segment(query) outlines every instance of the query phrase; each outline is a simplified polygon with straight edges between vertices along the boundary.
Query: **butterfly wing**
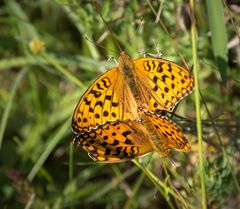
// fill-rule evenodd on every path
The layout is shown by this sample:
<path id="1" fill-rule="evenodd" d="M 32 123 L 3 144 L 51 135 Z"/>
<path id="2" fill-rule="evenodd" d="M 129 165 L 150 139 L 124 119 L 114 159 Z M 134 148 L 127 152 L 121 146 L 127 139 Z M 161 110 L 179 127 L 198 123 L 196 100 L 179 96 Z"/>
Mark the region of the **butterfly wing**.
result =
<path id="1" fill-rule="evenodd" d="M 137 79 L 137 85 L 141 93 L 142 91 L 142 96 L 147 103 L 149 110 L 157 112 L 158 111 L 172 111 L 175 105 L 193 90 L 194 84 L 193 77 L 189 71 L 178 65 L 172 62 L 166 60 L 154 58 L 142 58 L 133 60 L 135 68 L 135 72 Z"/>
<path id="2" fill-rule="evenodd" d="M 110 157 L 108 157 L 103 155 L 88 153 L 89 157 L 95 161 L 106 163 L 116 163 L 128 161 L 130 160 L 127 158 Z"/>
<path id="3" fill-rule="evenodd" d="M 113 68 L 102 75 L 91 85 L 83 95 L 79 101 L 75 109 L 72 120 L 72 128 L 75 133 L 80 133 L 84 131 L 88 131 L 92 128 L 94 128 L 99 125 L 103 124 L 108 121 L 135 119 L 137 116 L 137 106 L 132 94 L 128 86 L 124 84 L 123 78 L 120 73 L 118 68 Z"/>
<path id="4" fill-rule="evenodd" d="M 156 142 L 152 142 L 154 143 L 156 148 L 154 149 L 159 152 L 161 156 L 168 156 L 169 153 L 171 149 L 174 149 L 181 152 L 187 152 L 189 151 L 191 147 L 188 141 L 184 135 L 182 129 L 175 123 L 168 118 L 164 116 L 160 116 L 150 112 L 144 112 L 147 116 L 149 122 L 154 126 L 156 134 L 158 135 L 158 139 Z"/>
<path id="5" fill-rule="evenodd" d="M 74 139 L 74 143 L 84 150 L 88 152 L 89 156 L 95 161 L 110 162 L 110 163 L 117 162 L 121 162 L 145 155 L 153 150 L 149 142 L 148 136 L 145 133 L 144 126 L 143 128 L 142 124 L 135 121 L 129 121 L 121 122 L 123 121 L 107 122 L 106 124 L 98 126 L 98 129 L 93 129 L 89 132 L 84 132 L 80 134 Z"/>

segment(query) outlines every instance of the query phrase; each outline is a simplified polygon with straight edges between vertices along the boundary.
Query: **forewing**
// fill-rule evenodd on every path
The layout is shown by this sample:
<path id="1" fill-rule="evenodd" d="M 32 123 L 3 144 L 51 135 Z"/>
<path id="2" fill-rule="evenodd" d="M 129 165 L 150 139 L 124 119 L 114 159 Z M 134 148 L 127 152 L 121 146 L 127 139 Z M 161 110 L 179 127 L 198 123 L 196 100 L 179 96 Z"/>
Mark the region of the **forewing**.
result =
<path id="1" fill-rule="evenodd" d="M 142 58 L 134 60 L 135 72 L 137 76 L 137 85 L 141 92 L 145 102 L 147 102 L 148 109 L 155 112 L 164 110 L 169 112 L 173 110 L 174 106 L 182 99 L 193 91 L 194 85 L 193 77 L 189 71 L 178 65 L 172 62 L 165 60 L 153 58 Z"/>
<path id="2" fill-rule="evenodd" d="M 137 116 L 137 108 L 136 103 L 128 86 L 124 84 L 122 76 L 119 72 L 118 68 L 113 68 L 102 75 L 93 83 L 83 95 L 79 101 L 75 109 L 72 120 L 72 128 L 75 133 L 80 133 L 84 131 L 88 131 L 92 128 L 96 128 L 96 126 L 103 124 L 108 121 L 135 119 Z"/>

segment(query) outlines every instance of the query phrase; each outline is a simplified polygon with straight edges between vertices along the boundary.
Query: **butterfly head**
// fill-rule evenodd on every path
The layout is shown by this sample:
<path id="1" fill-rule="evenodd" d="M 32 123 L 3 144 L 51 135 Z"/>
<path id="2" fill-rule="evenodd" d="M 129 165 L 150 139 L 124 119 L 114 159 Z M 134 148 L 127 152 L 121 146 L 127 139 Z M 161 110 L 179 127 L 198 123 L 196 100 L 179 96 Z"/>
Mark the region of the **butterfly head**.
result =
<path id="1" fill-rule="evenodd" d="M 134 66 L 133 62 L 131 58 L 126 52 L 122 51 L 120 54 L 120 56 L 118 60 L 118 65 L 119 69 L 123 69 L 125 71 L 129 71 L 129 69 L 133 69 L 134 67 Z"/>

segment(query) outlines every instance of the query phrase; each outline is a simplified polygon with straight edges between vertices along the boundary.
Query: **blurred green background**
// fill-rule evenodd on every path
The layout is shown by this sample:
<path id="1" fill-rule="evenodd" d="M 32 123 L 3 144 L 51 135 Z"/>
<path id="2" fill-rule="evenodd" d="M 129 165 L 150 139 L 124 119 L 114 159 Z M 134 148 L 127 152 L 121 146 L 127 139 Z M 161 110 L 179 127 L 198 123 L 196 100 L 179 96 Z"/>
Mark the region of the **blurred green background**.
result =
<path id="1" fill-rule="evenodd" d="M 173 118 L 183 129 L 192 146 L 191 152 L 184 154 L 173 151 L 171 154 L 174 164 L 168 159 L 162 159 L 155 153 L 133 162 L 127 162 L 116 164 L 104 164 L 93 162 L 86 153 L 72 146 L 73 135 L 71 128 L 71 116 L 81 95 L 97 76 L 116 65 L 113 61 L 107 61 L 108 54 L 118 59 L 119 52 L 110 36 L 109 32 L 90 1 L 64 0 L 33 0 L 7 0 L 0 2 L 0 157 L 0 207 L 5 209 L 24 208 L 105 208 L 109 209 L 148 208 L 199 208 L 203 205 L 200 175 L 194 92 L 179 104 Z M 240 203 L 239 173 L 240 123 L 240 60 L 239 32 L 240 26 L 240 3 L 234 0 L 212 1 L 196 1 L 194 13 L 189 8 L 188 1 L 179 0 L 165 1 L 137 1 L 98 1 L 100 11 L 114 33 L 121 46 L 134 58 L 141 57 L 138 50 L 143 48 L 150 53 L 156 53 L 158 43 L 164 59 L 168 59 L 187 67 L 191 70 L 193 66 L 191 23 L 195 20 L 197 35 L 196 46 L 199 70 L 198 76 L 201 94 L 201 107 L 205 177 L 207 208 L 238 208 Z M 45 52 L 33 54 L 29 47 L 29 42 L 38 37 L 45 44 Z M 105 50 L 86 40 L 86 37 L 104 47 Z M 160 169 L 163 168 L 158 181 L 153 175 L 159 176 Z M 69 159 L 73 166 L 69 166 Z"/>

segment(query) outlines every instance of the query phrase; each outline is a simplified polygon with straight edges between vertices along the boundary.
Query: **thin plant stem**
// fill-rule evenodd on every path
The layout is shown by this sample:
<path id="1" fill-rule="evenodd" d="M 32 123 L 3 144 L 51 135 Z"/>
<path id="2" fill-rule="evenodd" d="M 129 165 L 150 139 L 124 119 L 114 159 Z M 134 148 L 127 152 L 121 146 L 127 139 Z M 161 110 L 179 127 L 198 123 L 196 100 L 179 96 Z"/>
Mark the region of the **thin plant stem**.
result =
<path id="1" fill-rule="evenodd" d="M 70 142 L 69 151 L 69 179 L 70 181 L 73 179 L 74 165 L 73 167 L 74 161 L 74 149 L 73 144 L 74 143 Z"/>
<path id="2" fill-rule="evenodd" d="M 27 177 L 27 180 L 31 182 L 34 178 L 47 159 L 52 152 L 53 150 L 63 138 L 67 131 L 69 127 L 69 118 L 57 131 L 53 137 L 52 136 L 51 141 L 49 138 L 49 142 L 44 151 L 38 159 L 36 163 L 34 165 Z"/>
<path id="3" fill-rule="evenodd" d="M 27 71 L 27 69 L 26 68 L 19 72 L 19 73 L 17 77 L 13 83 L 10 92 L 9 99 L 3 112 L 2 113 L 1 121 L 0 126 L 0 151 L 1 149 L 3 138 L 7 123 L 11 108 L 13 104 L 14 97 L 18 86 L 21 80 Z"/>
<path id="4" fill-rule="evenodd" d="M 191 30 L 192 44 L 193 64 L 194 65 L 193 70 L 194 74 L 195 90 L 195 98 L 197 127 L 198 144 L 199 158 L 199 169 L 200 173 L 201 189 L 201 199 L 202 207 L 203 209 L 207 209 L 206 193 L 205 180 L 204 158 L 203 148 L 202 129 L 201 114 L 200 103 L 199 84 L 199 79 L 198 75 L 199 71 L 199 64 L 198 60 L 197 51 L 196 28 L 195 21 L 193 18 L 192 23 Z M 193 14 L 194 16 L 194 0 L 190 0 L 190 6 Z"/>
<path id="5" fill-rule="evenodd" d="M 173 207 L 173 206 L 168 196 L 169 194 L 171 195 L 184 205 L 185 208 L 195 208 L 189 204 L 191 203 L 186 202 L 182 197 L 177 194 L 176 193 L 174 190 L 161 181 L 159 181 L 157 177 L 150 171 L 135 159 L 131 161 L 136 165 L 145 173 L 148 178 L 157 188 L 165 198 L 171 208 Z"/>
<path id="6" fill-rule="evenodd" d="M 78 79 L 72 74 L 60 65 L 56 59 L 46 53 L 43 53 L 42 56 L 50 63 L 60 72 L 65 76 L 71 81 L 79 86 L 84 89 L 86 89 L 86 86 Z"/>

